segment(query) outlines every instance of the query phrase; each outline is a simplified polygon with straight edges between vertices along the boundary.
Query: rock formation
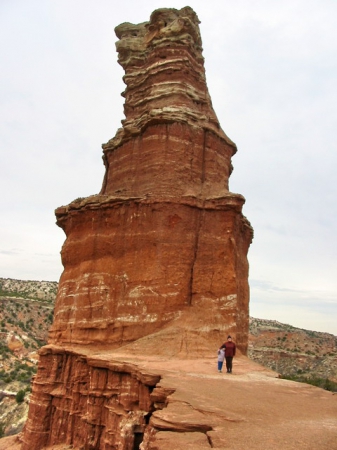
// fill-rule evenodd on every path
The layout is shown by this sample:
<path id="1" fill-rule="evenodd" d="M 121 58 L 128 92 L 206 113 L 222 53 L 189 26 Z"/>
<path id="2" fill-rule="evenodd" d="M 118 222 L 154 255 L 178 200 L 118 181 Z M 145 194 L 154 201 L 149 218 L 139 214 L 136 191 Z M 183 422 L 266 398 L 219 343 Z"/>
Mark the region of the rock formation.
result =
<path id="1" fill-rule="evenodd" d="M 132 365 L 114 362 L 112 350 L 130 345 L 139 352 L 189 357 L 213 351 L 228 332 L 232 334 L 242 354 L 248 351 L 249 299 L 247 254 L 253 233 L 250 224 L 242 214 L 243 196 L 229 192 L 228 181 L 232 169 L 231 160 L 237 147 L 224 133 L 213 110 L 205 78 L 198 18 L 190 6 L 180 10 L 162 9 L 154 11 L 149 22 L 136 25 L 125 23 L 116 28 L 119 62 L 125 70 L 125 101 L 123 126 L 103 148 L 106 171 L 100 194 L 77 200 L 56 210 L 57 222 L 67 236 L 62 251 L 63 273 L 60 280 L 49 344 L 41 352 L 22 449 L 33 450 L 62 443 L 85 449 L 137 449 L 137 433 L 143 434 L 149 416 L 165 404 L 165 393 L 155 388 L 160 378 Z M 106 352 L 104 358 L 95 356 L 98 350 Z"/>
<path id="2" fill-rule="evenodd" d="M 49 415 L 30 414 L 28 426 L 34 421 L 39 424 L 34 435 L 25 435 L 25 449 L 71 450 L 112 450 L 205 450 L 218 449 L 238 450 L 247 449 L 252 450 L 271 449 L 275 450 L 312 449 L 335 449 L 337 434 L 337 408 L 336 397 L 333 393 L 305 384 L 279 379 L 276 374 L 242 356 L 234 359 L 234 374 L 217 374 L 215 358 L 181 359 L 151 358 L 126 352 L 112 355 L 98 353 L 95 357 L 70 355 L 66 364 L 65 354 L 49 347 L 43 355 L 53 369 L 48 377 L 41 372 L 36 390 L 40 397 L 40 407 L 50 404 Z M 20 450 L 20 443 L 15 436 L 0 440 L 0 450 Z M 151 407 L 149 414 L 140 408 Z M 160 382 L 155 374 L 160 372 Z M 39 446 L 43 442 L 48 444 Z"/>
<path id="3" fill-rule="evenodd" d="M 125 23 L 117 27 L 119 62 L 125 70 L 125 119 L 116 136 L 103 146 L 106 172 L 101 193 L 56 209 L 57 222 L 65 231 L 67 238 L 62 250 L 63 273 L 61 277 L 50 341 L 55 344 L 95 344 L 103 342 L 117 346 L 154 332 L 186 313 L 193 314 L 191 308 L 200 310 L 204 320 L 210 316 L 223 329 L 234 334 L 241 350 L 246 353 L 248 333 L 248 267 L 246 255 L 252 238 L 252 229 L 242 214 L 243 196 L 228 192 L 228 181 L 231 171 L 231 158 L 237 147 L 223 132 L 214 113 L 206 84 L 197 15 L 187 6 L 181 10 L 161 9 L 154 12 L 149 22 L 136 25 Z"/>

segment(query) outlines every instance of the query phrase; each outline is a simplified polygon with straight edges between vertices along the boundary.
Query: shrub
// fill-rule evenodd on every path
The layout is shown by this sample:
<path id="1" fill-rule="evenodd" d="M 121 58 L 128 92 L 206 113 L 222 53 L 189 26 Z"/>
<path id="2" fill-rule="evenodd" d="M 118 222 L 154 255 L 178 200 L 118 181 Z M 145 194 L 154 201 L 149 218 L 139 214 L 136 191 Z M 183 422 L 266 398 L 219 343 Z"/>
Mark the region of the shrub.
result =
<path id="1" fill-rule="evenodd" d="M 337 392 L 337 383 L 327 378 L 311 377 L 307 377 L 299 375 L 292 375 L 288 376 L 286 375 L 282 375 L 281 378 L 290 380 L 309 384 L 329 391 L 336 392 Z"/>
<path id="2" fill-rule="evenodd" d="M 1 354 L 5 357 L 7 357 L 9 353 L 12 353 L 8 346 L 5 344 L 1 342 L 0 343 L 0 354 Z"/>
<path id="3" fill-rule="evenodd" d="M 17 394 L 16 395 L 16 402 L 18 403 L 22 403 L 24 399 L 25 395 L 25 390 L 19 390 Z"/>

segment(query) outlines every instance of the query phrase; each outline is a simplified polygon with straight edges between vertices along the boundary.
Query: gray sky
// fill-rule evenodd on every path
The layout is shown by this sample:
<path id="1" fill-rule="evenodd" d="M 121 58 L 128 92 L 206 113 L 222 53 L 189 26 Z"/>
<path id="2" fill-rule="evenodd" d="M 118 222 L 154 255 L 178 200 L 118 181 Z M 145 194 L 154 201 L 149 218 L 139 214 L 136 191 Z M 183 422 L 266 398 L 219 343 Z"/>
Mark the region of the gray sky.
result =
<path id="1" fill-rule="evenodd" d="M 54 208 L 100 191 L 104 173 L 101 144 L 113 137 L 123 118 L 123 71 L 116 60 L 114 27 L 123 22 L 141 23 L 148 20 L 152 11 L 158 8 L 191 6 L 200 17 L 207 81 L 214 108 L 225 132 L 238 145 L 238 152 L 233 159 L 234 171 L 230 180 L 230 190 L 246 196 L 244 213 L 254 226 L 255 236 L 249 252 L 251 297 L 250 310 L 252 316 L 280 321 L 304 328 L 337 334 L 337 239 L 336 235 L 337 191 L 335 178 L 337 129 L 337 0 L 226 0 L 152 1 L 128 0 L 123 2 L 110 0 L 0 0 L 0 160 L 1 166 L 0 277 L 37 280 L 58 280 L 62 271 L 59 252 L 66 235 L 55 224 Z"/>

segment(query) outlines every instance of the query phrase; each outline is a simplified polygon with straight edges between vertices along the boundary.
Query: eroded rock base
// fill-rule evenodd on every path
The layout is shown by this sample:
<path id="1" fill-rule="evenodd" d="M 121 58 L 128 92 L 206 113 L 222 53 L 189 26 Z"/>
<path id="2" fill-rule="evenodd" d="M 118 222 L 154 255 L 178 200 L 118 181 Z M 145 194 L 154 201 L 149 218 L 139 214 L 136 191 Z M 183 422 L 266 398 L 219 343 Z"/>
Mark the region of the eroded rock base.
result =
<path id="1" fill-rule="evenodd" d="M 168 390 L 155 388 L 160 379 L 159 375 L 141 370 L 133 364 L 92 357 L 89 352 L 83 353 L 54 346 L 47 346 L 42 349 L 40 358 L 38 375 L 34 381 L 29 418 L 26 424 L 22 447 L 22 450 L 36 450 L 61 444 L 87 450 L 113 450 L 118 449 L 131 450 L 139 448 L 150 416 L 153 411 L 164 406 Z"/>
<path id="2" fill-rule="evenodd" d="M 278 378 L 277 374 L 257 364 L 242 356 L 234 358 L 233 374 L 217 373 L 216 357 L 192 359 L 167 358 L 155 356 L 149 357 L 121 349 L 115 353 L 104 351 L 94 354 L 93 349 L 81 352 L 69 349 L 62 355 L 61 349 L 49 346 L 42 357 L 43 364 L 54 361 L 64 364 L 63 370 L 53 367 L 54 377 L 45 378 L 45 388 L 41 388 L 40 379 L 35 380 L 32 408 L 35 415 L 40 414 L 39 428 L 31 417 L 27 424 L 23 447 L 16 436 L 0 440 L 0 450 L 99 450 L 103 449 L 134 450 L 200 450 L 219 449 L 240 450 L 244 449 L 257 450 L 264 448 L 272 450 L 310 450 L 314 448 L 331 449 L 336 448 L 337 430 L 336 418 L 337 406 L 335 396 L 331 393 L 315 387 Z M 80 409 L 71 410 L 72 400 L 75 395 L 83 396 Z M 83 386 L 71 368 L 72 363 L 79 369 L 81 364 Z M 54 421 L 47 421 L 46 408 L 50 408 Z M 66 392 L 63 402 L 58 394 L 62 389 Z M 39 391 L 43 402 L 38 401 L 36 395 Z M 114 420 L 115 424 L 114 433 L 110 428 Z M 149 405 L 152 414 L 145 412 Z M 135 393 L 129 394 L 132 386 Z M 74 433 L 71 438 L 66 433 Z"/>

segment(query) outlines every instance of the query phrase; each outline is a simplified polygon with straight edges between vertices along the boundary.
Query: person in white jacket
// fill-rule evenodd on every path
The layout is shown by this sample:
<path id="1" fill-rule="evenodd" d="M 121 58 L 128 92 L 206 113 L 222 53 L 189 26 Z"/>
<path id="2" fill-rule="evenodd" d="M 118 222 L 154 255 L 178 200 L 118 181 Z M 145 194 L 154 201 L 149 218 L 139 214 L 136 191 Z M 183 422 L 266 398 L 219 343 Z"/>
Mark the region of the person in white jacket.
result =
<path id="1" fill-rule="evenodd" d="M 218 350 L 218 372 L 221 373 L 222 373 L 222 368 L 225 357 L 225 350 L 226 349 L 222 348 Z"/>

